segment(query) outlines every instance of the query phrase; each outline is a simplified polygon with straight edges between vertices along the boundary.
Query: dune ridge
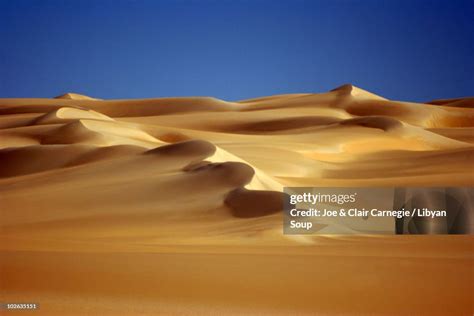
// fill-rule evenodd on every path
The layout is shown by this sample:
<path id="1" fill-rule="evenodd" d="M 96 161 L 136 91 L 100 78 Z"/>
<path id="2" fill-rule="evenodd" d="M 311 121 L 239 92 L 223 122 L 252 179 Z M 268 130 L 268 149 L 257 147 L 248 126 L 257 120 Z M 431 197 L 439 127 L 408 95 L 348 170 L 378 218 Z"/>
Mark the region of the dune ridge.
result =
<path id="1" fill-rule="evenodd" d="M 95 310 L 99 315 L 208 315 L 213 312 L 230 315 L 344 315 L 405 314 L 426 315 L 469 314 L 472 310 L 472 236 L 425 236 L 408 240 L 402 236 L 282 235 L 282 192 L 284 186 L 402 186 L 474 186 L 474 109 L 471 98 L 450 99 L 418 103 L 391 100 L 351 85 L 344 85 L 328 92 L 278 95 L 231 102 L 209 97 L 166 98 L 130 100 L 105 100 L 69 93 L 50 99 L 0 99 L 0 301 L 40 301 L 39 315 L 83 315 Z M 402 296 L 417 297 L 422 291 L 424 299 L 405 300 Z M 88 277 L 94 280 L 94 287 L 87 282 Z M 357 299 L 362 294 L 364 305 Z"/>
<path id="2" fill-rule="evenodd" d="M 205 97 L 132 100 L 101 100 L 71 93 L 52 99 L 0 99 L 0 123 L 5 122 L 4 128 L 0 129 L 0 158 L 3 162 L 0 168 L 2 203 L 12 210 L 2 216 L 8 231 L 23 232 L 20 219 L 29 217 L 28 224 L 53 220 L 57 221 L 84 216 L 84 211 L 69 204 L 67 215 L 57 211 L 77 195 L 104 210 L 107 198 L 88 190 L 86 183 L 94 183 L 96 192 L 103 188 L 112 197 L 128 186 L 136 185 L 136 190 L 151 193 L 131 197 L 123 213 L 132 218 L 141 213 L 133 208 L 148 208 L 150 214 L 169 213 L 153 190 L 167 195 L 186 196 L 198 187 L 201 192 L 196 198 L 207 202 L 197 214 L 207 214 L 197 226 L 204 226 L 222 217 L 238 225 L 250 225 L 234 218 L 257 218 L 278 213 L 277 201 L 281 200 L 282 186 L 418 185 L 441 186 L 472 185 L 474 176 L 470 163 L 473 149 L 474 109 L 448 105 L 460 103 L 462 99 L 434 101 L 426 104 L 392 101 L 348 84 L 325 93 L 283 95 L 231 102 Z M 171 189 L 164 179 L 189 185 Z M 48 207 L 36 220 L 37 207 L 45 203 Z M 110 214 L 113 203 L 106 207 L 105 213 Z M 213 185 L 227 189 L 217 192 Z M 184 206 L 178 212 L 190 212 Z M 269 231 L 279 231 L 278 224 Z M 279 242 L 289 238 L 279 235 Z M 15 213 L 15 220 L 10 221 L 11 213 Z M 77 207 L 84 207 L 84 203 L 77 203 Z"/>

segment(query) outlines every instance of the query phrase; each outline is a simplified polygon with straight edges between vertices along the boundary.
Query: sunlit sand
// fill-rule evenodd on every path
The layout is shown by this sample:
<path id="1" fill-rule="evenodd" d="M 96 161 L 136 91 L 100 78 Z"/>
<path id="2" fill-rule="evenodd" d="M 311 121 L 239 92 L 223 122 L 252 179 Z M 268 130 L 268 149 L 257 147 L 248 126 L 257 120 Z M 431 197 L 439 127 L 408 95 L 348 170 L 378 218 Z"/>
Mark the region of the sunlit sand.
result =
<path id="1" fill-rule="evenodd" d="M 202 97 L 125 100 L 102 100 L 71 93 L 52 99 L 0 99 L 0 301 L 35 302 L 41 304 L 35 315 L 280 315 L 471 315 L 473 311 L 473 236 L 289 236 L 282 233 L 282 191 L 284 186 L 474 186 L 474 98 L 417 103 L 392 101 L 350 85 L 345 85 L 326 93 L 281 95 L 234 102 Z"/>

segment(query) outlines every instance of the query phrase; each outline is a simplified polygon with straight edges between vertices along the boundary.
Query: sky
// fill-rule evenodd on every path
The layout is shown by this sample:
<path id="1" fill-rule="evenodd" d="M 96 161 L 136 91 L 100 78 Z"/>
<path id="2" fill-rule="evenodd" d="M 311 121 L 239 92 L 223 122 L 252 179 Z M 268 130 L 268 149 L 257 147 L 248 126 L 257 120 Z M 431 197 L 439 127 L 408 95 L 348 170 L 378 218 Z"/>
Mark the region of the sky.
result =
<path id="1" fill-rule="evenodd" d="M 0 0 L 0 97 L 53 97 L 70 91 L 104 99 L 145 98 L 172 96 L 213 96 L 230 101 L 284 93 L 319 93 L 349 83 L 391 99 L 422 102 L 435 99 L 474 96 L 474 1 L 401 0 L 397 1 L 347 0 L 318 1 L 210 0 L 129 1 L 117 0 L 60 0 Z"/>

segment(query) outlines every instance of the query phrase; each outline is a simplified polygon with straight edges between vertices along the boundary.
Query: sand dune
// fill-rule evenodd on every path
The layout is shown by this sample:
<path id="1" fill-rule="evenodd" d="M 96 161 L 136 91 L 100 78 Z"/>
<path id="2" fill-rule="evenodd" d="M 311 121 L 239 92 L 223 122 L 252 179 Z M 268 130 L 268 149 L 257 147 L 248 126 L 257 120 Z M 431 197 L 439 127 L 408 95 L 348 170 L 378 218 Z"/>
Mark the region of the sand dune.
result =
<path id="1" fill-rule="evenodd" d="M 99 100 L 88 96 L 75 93 L 66 93 L 62 95 L 60 95 L 55 97 L 55 99 L 63 99 L 80 100 Z"/>
<path id="2" fill-rule="evenodd" d="M 471 98 L 442 100 L 423 103 L 392 101 L 351 85 L 345 85 L 325 93 L 280 95 L 233 102 L 202 97 L 131 100 L 102 100 L 71 93 L 51 99 L 0 99 L 0 246 L 1 300 L 39 301 L 43 315 L 117 314 L 184 315 L 207 314 L 269 314 L 348 315 L 361 314 L 472 315 L 472 236 L 421 236 L 410 240 L 400 237 L 287 236 L 282 234 L 282 189 L 286 186 L 474 186 L 474 109 Z M 426 291 L 423 300 L 402 298 L 417 296 L 420 291 Z M 94 277 L 94 287 L 82 280 L 84 276 Z M 288 267 L 300 269 L 293 280 Z M 383 297 L 377 291 L 382 287 L 387 290 Z M 346 294 L 345 299 L 337 300 L 338 293 Z M 357 300 L 356 288 L 364 290 Z M 323 277 L 322 270 L 332 279 Z"/>

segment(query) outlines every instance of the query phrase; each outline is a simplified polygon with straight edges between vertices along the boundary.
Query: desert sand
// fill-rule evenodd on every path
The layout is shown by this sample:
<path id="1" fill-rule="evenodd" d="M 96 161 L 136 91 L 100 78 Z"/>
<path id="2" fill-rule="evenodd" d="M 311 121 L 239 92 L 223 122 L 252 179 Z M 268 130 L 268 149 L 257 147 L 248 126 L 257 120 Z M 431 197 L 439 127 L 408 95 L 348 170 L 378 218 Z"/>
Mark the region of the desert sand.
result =
<path id="1" fill-rule="evenodd" d="M 233 102 L 206 97 L 170 98 L 127 100 L 102 100 L 71 93 L 51 99 L 0 99 L 0 302 L 32 302 L 41 304 L 35 315 L 473 315 L 474 281 L 473 236 L 349 236 L 335 235 L 289 236 L 282 233 L 282 189 L 286 186 L 474 186 L 474 98 L 437 100 L 424 103 L 392 101 L 351 85 L 345 85 L 325 93 L 280 95 Z"/>

